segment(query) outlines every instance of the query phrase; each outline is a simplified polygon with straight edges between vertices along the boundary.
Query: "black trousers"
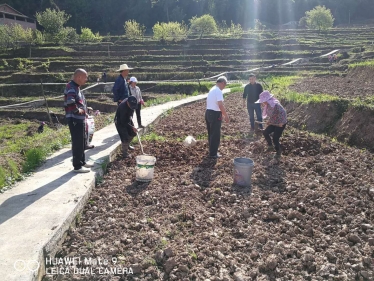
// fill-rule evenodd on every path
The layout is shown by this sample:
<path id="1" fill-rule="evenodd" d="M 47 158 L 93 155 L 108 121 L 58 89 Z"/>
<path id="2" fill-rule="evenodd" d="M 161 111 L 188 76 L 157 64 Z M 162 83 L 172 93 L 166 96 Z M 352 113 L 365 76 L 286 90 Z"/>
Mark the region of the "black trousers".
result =
<path id="1" fill-rule="evenodd" d="M 222 117 L 222 113 L 219 111 L 210 110 L 206 110 L 205 117 L 208 132 L 209 154 L 211 156 L 216 156 L 218 152 L 218 150 L 220 143 L 221 133 Z"/>
<path id="2" fill-rule="evenodd" d="M 141 126 L 142 125 L 141 120 L 141 112 L 140 114 L 141 110 L 141 105 L 139 102 L 136 111 L 135 109 L 138 125 L 139 126 Z"/>
<path id="3" fill-rule="evenodd" d="M 72 141 L 72 145 L 73 165 L 75 170 L 79 169 L 84 165 L 86 164 L 85 159 L 85 155 L 84 151 L 85 145 L 85 125 L 84 120 L 77 120 L 73 118 L 68 118 L 68 124 L 71 136 Z"/>
<path id="4" fill-rule="evenodd" d="M 274 144 L 275 150 L 278 151 L 280 150 L 280 143 L 279 141 L 286 126 L 286 124 L 285 124 L 281 127 L 276 126 L 272 125 L 269 125 L 263 132 L 263 134 L 269 146 L 273 146 L 273 142 Z M 270 134 L 273 133 L 273 137 L 271 140 Z"/>
<path id="5" fill-rule="evenodd" d="M 118 133 L 120 137 L 122 143 L 130 143 L 136 134 L 133 130 L 131 126 L 127 125 L 123 126 L 121 124 L 117 124 L 116 120 L 115 122 L 115 125 Z"/>

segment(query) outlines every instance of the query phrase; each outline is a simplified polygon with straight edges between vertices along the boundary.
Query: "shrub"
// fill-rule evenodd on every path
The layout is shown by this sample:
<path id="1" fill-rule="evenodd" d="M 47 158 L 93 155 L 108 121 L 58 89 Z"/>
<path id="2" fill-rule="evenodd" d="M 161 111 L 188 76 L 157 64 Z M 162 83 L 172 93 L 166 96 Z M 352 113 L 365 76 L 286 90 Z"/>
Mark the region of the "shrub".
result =
<path id="1" fill-rule="evenodd" d="M 191 19 L 190 20 L 191 28 L 190 26 L 190 31 L 194 33 L 194 32 L 200 34 L 200 39 L 202 38 L 204 34 L 209 34 L 216 33 L 217 31 L 217 25 L 215 20 L 212 15 L 207 14 L 200 17 L 196 17 L 196 16 Z"/>
<path id="2" fill-rule="evenodd" d="M 228 30 L 228 32 L 231 36 L 235 38 L 239 38 L 242 37 L 243 33 L 243 30 L 240 24 L 236 24 L 231 21 L 231 24 Z"/>
<path id="3" fill-rule="evenodd" d="M 141 25 L 134 20 L 128 20 L 127 22 L 126 20 L 124 27 L 125 31 L 125 35 L 128 39 L 133 40 L 137 39 L 141 39 L 145 36 L 144 35 L 146 29 L 144 25 Z"/>
<path id="4" fill-rule="evenodd" d="M 231 21 L 231 25 L 229 26 L 227 26 L 226 21 L 222 21 L 221 25 L 218 28 L 218 35 L 221 37 L 227 36 L 229 37 L 238 38 L 242 37 L 243 33 L 243 30 L 240 24 L 236 24 Z"/>
<path id="5" fill-rule="evenodd" d="M 264 31 L 266 29 L 266 25 L 262 23 L 261 22 L 259 19 L 256 19 L 255 22 L 255 30 L 262 31 Z"/>
<path id="6" fill-rule="evenodd" d="M 81 30 L 80 41 L 83 42 L 100 42 L 102 41 L 102 37 L 99 34 L 99 33 L 94 34 L 91 30 L 90 28 L 83 28 L 82 26 Z"/>
<path id="7" fill-rule="evenodd" d="M 364 51 L 362 47 L 355 47 L 354 48 L 353 47 L 351 51 L 353 52 L 351 53 L 360 53 Z"/>
<path id="8" fill-rule="evenodd" d="M 43 149 L 39 147 L 40 148 L 33 148 L 28 150 L 25 154 L 26 160 L 24 164 L 23 165 L 23 172 L 26 173 L 30 172 L 40 165 L 45 159 L 46 158 L 46 154 Z"/>
<path id="9" fill-rule="evenodd" d="M 157 22 L 153 27 L 154 39 L 159 40 L 172 41 L 172 40 L 176 41 L 180 41 L 185 39 L 187 36 L 187 28 L 183 23 L 173 22 L 165 23 L 161 23 Z"/>
<path id="10" fill-rule="evenodd" d="M 34 43 L 38 45 L 40 45 L 44 43 L 44 36 L 42 32 L 38 30 L 33 30 L 33 35 L 32 33 Z"/>
<path id="11" fill-rule="evenodd" d="M 69 43 L 75 43 L 79 41 L 80 37 L 77 33 L 75 28 L 70 27 L 66 27 L 64 30 L 64 31 L 66 35 L 66 41 Z"/>

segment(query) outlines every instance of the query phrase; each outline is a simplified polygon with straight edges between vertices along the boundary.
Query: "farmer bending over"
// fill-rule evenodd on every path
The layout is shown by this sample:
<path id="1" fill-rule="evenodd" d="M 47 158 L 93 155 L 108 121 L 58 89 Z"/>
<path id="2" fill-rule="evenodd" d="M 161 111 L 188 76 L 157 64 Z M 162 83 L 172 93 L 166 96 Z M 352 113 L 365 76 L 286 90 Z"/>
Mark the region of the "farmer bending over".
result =
<path id="1" fill-rule="evenodd" d="M 128 153 L 129 145 L 135 135 L 136 137 L 137 130 L 134 126 L 132 119 L 134 111 L 137 107 L 137 100 L 134 96 L 130 96 L 122 101 L 120 105 L 118 106 L 115 117 L 114 122 L 122 143 L 122 153 L 124 158 L 132 157 Z"/>
<path id="2" fill-rule="evenodd" d="M 262 113 L 263 118 L 269 118 L 267 122 L 267 128 L 262 132 L 268 144 L 268 151 L 272 151 L 275 146 L 276 153 L 275 158 L 279 158 L 281 155 L 281 149 L 279 140 L 286 126 L 287 120 L 287 115 L 286 111 L 277 99 L 268 91 L 265 91 L 260 94 L 260 99 L 255 103 L 261 103 L 263 106 L 263 115 Z M 271 139 L 270 134 L 273 133 L 273 139 Z M 272 146 L 274 142 L 274 147 Z"/>

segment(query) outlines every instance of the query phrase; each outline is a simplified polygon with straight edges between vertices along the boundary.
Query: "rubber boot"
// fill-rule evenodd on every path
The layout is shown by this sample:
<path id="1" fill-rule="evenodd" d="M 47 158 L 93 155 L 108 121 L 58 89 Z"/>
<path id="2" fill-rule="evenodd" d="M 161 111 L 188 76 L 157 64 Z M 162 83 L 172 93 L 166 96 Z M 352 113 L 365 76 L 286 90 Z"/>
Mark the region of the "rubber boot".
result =
<path id="1" fill-rule="evenodd" d="M 274 147 L 272 146 L 268 146 L 266 150 L 266 152 L 270 152 L 274 151 Z"/>
<path id="2" fill-rule="evenodd" d="M 276 152 L 276 155 L 275 153 L 274 158 L 278 159 L 281 158 L 282 150 L 280 147 Z"/>
<path id="3" fill-rule="evenodd" d="M 122 145 L 122 154 L 123 158 L 128 158 L 131 156 L 128 154 L 129 144 L 128 142 L 123 142 Z"/>

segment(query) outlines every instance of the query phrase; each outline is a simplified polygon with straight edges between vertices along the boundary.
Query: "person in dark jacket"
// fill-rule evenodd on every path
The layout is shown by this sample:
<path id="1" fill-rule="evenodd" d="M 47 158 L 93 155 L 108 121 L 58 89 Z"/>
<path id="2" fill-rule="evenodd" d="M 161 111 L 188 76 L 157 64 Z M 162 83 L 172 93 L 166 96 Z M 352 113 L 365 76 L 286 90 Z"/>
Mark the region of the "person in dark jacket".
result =
<path id="1" fill-rule="evenodd" d="M 114 102 L 117 102 L 118 106 L 125 99 L 129 97 L 129 92 L 128 85 L 126 81 L 126 77 L 128 76 L 130 70 L 134 68 L 129 68 L 127 64 L 122 64 L 118 70 L 116 71 L 121 73 L 120 74 L 115 81 L 112 91 L 113 91 L 113 98 Z"/>
<path id="2" fill-rule="evenodd" d="M 85 121 L 87 110 L 85 98 L 80 89 L 80 86 L 84 85 L 87 81 L 88 73 L 83 69 L 77 69 L 74 73 L 73 78 L 66 86 L 64 93 L 64 99 L 65 115 L 69 128 L 71 136 L 72 142 L 72 148 L 74 172 L 81 173 L 86 173 L 90 171 L 88 168 L 93 167 L 93 164 L 86 163 L 84 150 L 85 148 Z"/>
<path id="3" fill-rule="evenodd" d="M 132 140 L 136 135 L 137 131 L 132 120 L 133 115 L 138 103 L 136 98 L 134 96 L 130 96 L 122 101 L 120 105 L 118 106 L 115 117 L 114 122 L 122 143 L 122 153 L 124 158 L 131 157 L 128 153 L 129 145 Z"/>
<path id="4" fill-rule="evenodd" d="M 254 113 L 256 112 L 257 121 L 262 122 L 261 104 L 255 102 L 259 99 L 260 94 L 264 91 L 262 85 L 256 82 L 256 77 L 254 74 L 250 74 L 249 79 L 250 83 L 245 86 L 243 96 L 243 106 L 247 106 L 247 108 L 249 115 L 251 130 L 252 131 L 254 131 L 254 126 L 255 122 Z M 259 128 L 262 129 L 262 125 L 260 123 Z M 244 103 L 247 101 L 247 104 Z"/>

